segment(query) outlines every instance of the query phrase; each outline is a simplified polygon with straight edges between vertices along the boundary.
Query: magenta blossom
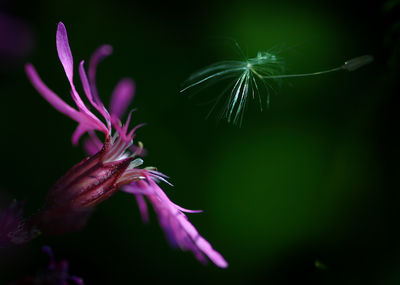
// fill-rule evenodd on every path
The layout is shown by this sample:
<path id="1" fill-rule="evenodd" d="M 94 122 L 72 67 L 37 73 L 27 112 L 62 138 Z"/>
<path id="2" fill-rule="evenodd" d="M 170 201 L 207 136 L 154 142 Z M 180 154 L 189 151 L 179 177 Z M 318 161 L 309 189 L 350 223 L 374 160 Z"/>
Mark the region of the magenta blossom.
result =
<path id="1" fill-rule="evenodd" d="M 29 226 L 27 224 L 23 218 L 23 213 L 24 203 L 22 202 L 13 201 L 9 207 L 3 211 L 4 210 L 0 210 L 0 248 L 13 246 L 14 245 L 21 245 L 26 243 L 38 235 L 38 231 L 37 231 Z"/>
<path id="2" fill-rule="evenodd" d="M 184 209 L 171 202 L 157 183 L 162 181 L 166 182 L 166 176 L 156 171 L 152 168 L 138 168 L 144 161 L 136 156 L 143 155 L 143 148 L 141 144 L 137 146 L 133 144 L 136 129 L 143 125 L 137 126 L 129 129 L 132 111 L 124 124 L 120 123 L 122 116 L 133 97 L 134 87 L 132 80 L 124 79 L 119 82 L 112 95 L 109 112 L 104 106 L 98 95 L 95 81 L 97 64 L 112 52 L 111 46 L 105 45 L 96 50 L 89 63 L 88 76 L 84 68 L 84 61 L 80 62 L 79 73 L 84 92 L 91 106 L 102 116 L 103 120 L 94 115 L 80 97 L 73 83 L 73 60 L 65 27 L 61 21 L 58 25 L 56 40 L 58 55 L 71 86 L 71 95 L 78 109 L 76 109 L 67 104 L 44 84 L 31 64 L 26 64 L 26 72 L 33 85 L 46 100 L 60 112 L 78 122 L 78 126 L 72 137 L 73 144 L 77 144 L 81 136 L 87 132 L 89 136 L 84 143 L 84 147 L 90 156 L 75 166 L 63 177 L 56 184 L 48 194 L 46 207 L 38 217 L 37 221 L 43 229 L 55 232 L 61 232 L 66 225 L 71 230 L 80 228 L 85 222 L 93 207 L 107 199 L 119 189 L 128 193 L 135 195 L 144 220 L 147 220 L 147 208 L 145 198 L 152 204 L 158 216 L 160 223 L 170 242 L 184 250 L 191 250 L 199 261 L 205 262 L 207 257 L 220 267 L 227 267 L 227 261 L 202 237 L 188 220 L 184 213 L 200 212 Z M 97 136 L 94 131 L 100 131 L 106 136 L 103 143 Z"/>
<path id="3" fill-rule="evenodd" d="M 15 282 L 10 283 L 9 285 L 33 285 L 37 284 L 50 285 L 84 285 L 84 282 L 82 278 L 69 274 L 69 264 L 67 260 L 56 261 L 53 252 L 49 246 L 43 246 L 42 251 L 48 256 L 49 260 L 47 268 L 39 272 L 34 276 L 29 276 Z"/>

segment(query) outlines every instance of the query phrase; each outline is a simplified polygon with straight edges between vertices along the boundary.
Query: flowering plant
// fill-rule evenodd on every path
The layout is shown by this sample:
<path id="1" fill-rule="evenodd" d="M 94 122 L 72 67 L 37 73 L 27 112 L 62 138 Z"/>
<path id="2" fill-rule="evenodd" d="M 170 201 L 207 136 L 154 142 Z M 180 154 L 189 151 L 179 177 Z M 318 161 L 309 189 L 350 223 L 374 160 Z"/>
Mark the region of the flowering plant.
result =
<path id="1" fill-rule="evenodd" d="M 32 84 L 43 97 L 57 110 L 79 123 L 72 137 L 73 145 L 77 144 L 82 135 L 88 132 L 88 137 L 84 142 L 85 149 L 90 156 L 76 165 L 57 182 L 47 195 L 47 203 L 43 209 L 34 219 L 39 228 L 46 232 L 59 233 L 76 230 L 84 226 L 90 213 L 95 206 L 107 199 L 119 190 L 132 194 L 136 197 L 143 219 L 147 220 L 147 206 L 145 198 L 152 204 L 158 216 L 159 221 L 166 234 L 169 241 L 183 250 L 191 250 L 199 261 L 206 262 L 206 256 L 219 267 L 227 267 L 227 262 L 198 232 L 188 220 L 184 212 L 192 213 L 199 212 L 185 209 L 173 203 L 158 185 L 162 181 L 167 182 L 166 176 L 151 167 L 145 168 L 138 168 L 144 161 L 137 156 L 142 156 L 143 150 L 142 144 L 134 145 L 135 132 L 141 125 L 129 128 L 132 112 L 128 116 L 125 123 L 121 122 L 122 116 L 133 97 L 134 85 L 131 79 L 123 79 L 117 85 L 112 95 L 110 110 L 107 110 L 98 95 L 96 84 L 96 72 L 98 63 L 112 53 L 112 48 L 105 44 L 95 51 L 89 63 L 88 73 L 86 73 L 83 59 L 79 65 L 79 74 L 85 95 L 90 104 L 86 105 L 78 93 L 73 82 L 73 59 L 65 26 L 60 22 L 57 29 L 56 42 L 58 55 L 71 87 L 71 95 L 78 109 L 70 106 L 44 84 L 32 64 L 28 63 L 26 67 L 26 72 Z M 95 131 L 101 131 L 105 136 L 104 142 L 100 140 Z M 90 105 L 101 115 L 102 120 L 90 110 Z"/>

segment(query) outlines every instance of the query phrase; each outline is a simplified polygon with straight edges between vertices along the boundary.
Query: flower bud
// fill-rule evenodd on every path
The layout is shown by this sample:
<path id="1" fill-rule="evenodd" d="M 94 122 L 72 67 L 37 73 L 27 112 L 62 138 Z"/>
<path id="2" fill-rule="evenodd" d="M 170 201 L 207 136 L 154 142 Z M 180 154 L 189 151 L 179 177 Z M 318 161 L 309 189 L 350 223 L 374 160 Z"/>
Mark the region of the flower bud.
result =
<path id="1" fill-rule="evenodd" d="M 73 167 L 60 179 L 56 183 L 50 191 L 47 197 L 47 203 L 44 209 L 35 217 L 34 221 L 42 231 L 49 233 L 57 234 L 74 231 L 82 228 L 85 224 L 94 207 L 114 194 L 120 186 L 119 179 L 128 167 L 134 158 L 130 157 L 121 160 L 106 162 L 104 158 L 109 148 L 109 139 L 107 139 L 101 151 L 91 157 L 85 159 Z"/>

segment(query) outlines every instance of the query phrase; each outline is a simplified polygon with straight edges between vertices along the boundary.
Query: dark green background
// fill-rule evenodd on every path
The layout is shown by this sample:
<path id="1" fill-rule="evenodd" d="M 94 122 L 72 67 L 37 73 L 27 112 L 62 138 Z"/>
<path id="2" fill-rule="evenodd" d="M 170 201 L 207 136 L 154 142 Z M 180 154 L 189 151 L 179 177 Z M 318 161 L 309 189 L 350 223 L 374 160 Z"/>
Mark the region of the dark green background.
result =
<path id="1" fill-rule="evenodd" d="M 47 263 L 39 247 L 50 244 L 58 257 L 68 259 L 73 274 L 83 277 L 87 284 L 202 284 L 214 282 L 231 284 L 400 284 L 398 203 L 398 123 L 398 95 L 395 91 L 398 69 L 395 14 L 378 1 L 374 3 L 342 1 L 202 1 L 179 3 L 143 1 L 3 1 L 0 10 L 26 20 L 34 31 L 35 41 L 31 54 L 0 75 L 1 113 L 1 189 L 7 196 L 27 200 L 27 216 L 39 208 L 52 184 L 84 156 L 82 149 L 73 147 L 69 139 L 76 124 L 50 107 L 30 85 L 23 71 L 23 62 L 28 60 L 33 63 L 48 86 L 69 102 L 67 81 L 56 54 L 55 37 L 57 22 L 61 20 L 66 25 L 75 62 L 87 58 L 98 45 L 108 43 L 114 46 L 114 54 L 99 66 L 98 81 L 100 95 L 106 103 L 116 82 L 124 76 L 133 77 L 137 87 L 133 106 L 139 110 L 134 113 L 134 123 L 148 122 L 147 126 L 139 130 L 137 137 L 149 151 L 144 164 L 155 166 L 170 177 L 174 187 L 162 186 L 175 203 L 187 208 L 204 210 L 204 214 L 190 214 L 189 218 L 199 230 L 230 263 L 229 269 L 220 269 L 211 264 L 203 266 L 190 254 L 169 248 L 153 212 L 149 225 L 142 224 L 134 197 L 120 192 L 99 206 L 84 231 L 57 237 L 42 236 L 16 251 L 13 259 L 1 260 L 0 284 L 35 272 Z M 334 67 L 355 56 L 371 53 L 375 58 L 374 63 L 353 73 L 346 72 L 309 78 L 287 80 L 271 99 L 271 108 L 258 113 L 256 101 L 250 103 L 242 128 L 204 119 L 209 107 L 198 106 L 179 92 L 182 83 L 193 71 L 219 60 L 239 58 L 230 38 L 237 40 L 246 54 L 254 57 L 258 51 L 277 46 L 285 58 L 288 73 L 310 72 Z M 323 263 L 323 268 L 314 266 L 316 261 Z"/>

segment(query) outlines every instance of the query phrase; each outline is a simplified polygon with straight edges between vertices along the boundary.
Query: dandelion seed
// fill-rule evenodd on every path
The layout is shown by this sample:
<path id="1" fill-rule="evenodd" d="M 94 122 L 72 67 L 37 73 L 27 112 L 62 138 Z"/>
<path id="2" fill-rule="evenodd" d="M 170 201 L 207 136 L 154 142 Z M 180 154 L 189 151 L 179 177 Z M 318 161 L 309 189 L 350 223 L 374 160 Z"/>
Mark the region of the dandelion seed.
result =
<path id="1" fill-rule="evenodd" d="M 284 62 L 282 58 L 276 54 L 269 52 L 259 52 L 255 58 L 245 58 L 241 60 L 224 61 L 213 64 L 198 71 L 191 75 L 184 83 L 184 87 L 181 92 L 198 87 L 205 88 L 218 83 L 218 82 L 230 79 L 231 81 L 223 91 L 217 97 L 212 100 L 214 104 L 208 115 L 215 111 L 218 106 L 223 106 L 222 110 L 219 114 L 219 119 L 225 119 L 230 123 L 241 125 L 249 97 L 258 100 L 261 112 L 264 105 L 269 106 L 269 98 L 274 89 L 281 79 L 287 78 L 313 76 L 334 72 L 342 70 L 353 71 L 373 61 L 373 57 L 370 55 L 361 56 L 347 61 L 342 65 L 338 67 L 318 72 L 298 74 L 284 74 Z"/>

